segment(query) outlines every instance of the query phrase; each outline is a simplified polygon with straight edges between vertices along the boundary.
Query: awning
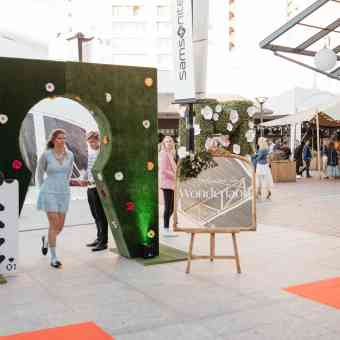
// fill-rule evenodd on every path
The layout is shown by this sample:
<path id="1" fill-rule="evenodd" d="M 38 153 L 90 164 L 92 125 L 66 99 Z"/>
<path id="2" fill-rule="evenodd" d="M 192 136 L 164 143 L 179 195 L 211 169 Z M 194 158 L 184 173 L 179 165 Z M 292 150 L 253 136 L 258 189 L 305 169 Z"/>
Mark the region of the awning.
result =
<path id="1" fill-rule="evenodd" d="M 333 69 L 324 71 L 318 68 L 313 65 L 313 58 L 325 45 L 325 38 L 328 38 L 328 47 L 333 50 L 336 55 L 337 60 L 340 61 L 340 17 L 339 19 L 340 4 L 340 0 L 317 0 L 262 41 L 260 43 L 260 47 L 266 49 L 273 51 L 275 55 L 292 62 L 328 76 L 334 79 L 340 80 L 340 67 L 333 67 Z"/>
<path id="2" fill-rule="evenodd" d="M 292 115 L 283 118 L 270 121 L 262 124 L 262 126 L 267 127 L 279 126 L 300 124 L 305 121 L 312 121 L 318 114 L 319 122 L 320 126 L 327 127 L 340 127 L 340 101 L 328 106 L 324 105 L 318 108 L 311 109 Z"/>

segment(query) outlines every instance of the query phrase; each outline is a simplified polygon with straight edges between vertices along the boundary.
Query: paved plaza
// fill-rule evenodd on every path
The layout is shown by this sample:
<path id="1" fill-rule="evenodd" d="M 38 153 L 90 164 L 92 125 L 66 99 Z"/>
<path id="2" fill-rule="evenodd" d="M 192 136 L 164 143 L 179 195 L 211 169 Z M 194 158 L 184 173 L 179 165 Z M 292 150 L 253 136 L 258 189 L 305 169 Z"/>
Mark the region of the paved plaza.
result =
<path id="1" fill-rule="evenodd" d="M 340 276 L 340 211 L 338 207 L 340 195 L 340 182 L 301 179 L 296 183 L 276 184 L 271 201 L 263 201 L 258 204 L 258 231 L 240 234 L 239 239 L 242 273 L 238 275 L 233 261 L 193 261 L 190 275 L 185 274 L 185 262 L 145 267 L 135 261 L 121 258 L 110 251 L 93 254 L 85 246 L 85 242 L 93 240 L 95 226 L 86 224 L 88 213 L 86 202 L 77 200 L 71 203 L 83 212 L 71 212 L 71 216 L 81 215 L 83 225 L 66 228 L 60 239 L 58 250 L 65 267 L 61 270 L 50 269 L 48 259 L 40 255 L 40 238 L 44 230 L 39 230 L 44 220 L 37 215 L 38 222 L 27 212 L 34 211 L 33 207 L 25 207 L 26 214 L 21 218 L 21 228 L 27 230 L 20 233 L 20 273 L 9 279 L 7 285 L 0 286 L 0 298 L 2 309 L 0 320 L 0 336 L 21 332 L 92 321 L 118 340 L 163 339 L 260 340 L 298 340 L 309 339 L 338 340 L 340 336 L 340 311 L 334 308 L 285 292 L 282 288 Z M 217 252 L 232 253 L 231 236 L 218 235 L 217 240 Z M 188 245 L 188 236 L 182 234 L 175 238 L 162 238 L 162 242 L 186 250 Z M 206 236 L 198 236 L 195 246 L 197 254 L 208 252 L 209 243 Z"/>

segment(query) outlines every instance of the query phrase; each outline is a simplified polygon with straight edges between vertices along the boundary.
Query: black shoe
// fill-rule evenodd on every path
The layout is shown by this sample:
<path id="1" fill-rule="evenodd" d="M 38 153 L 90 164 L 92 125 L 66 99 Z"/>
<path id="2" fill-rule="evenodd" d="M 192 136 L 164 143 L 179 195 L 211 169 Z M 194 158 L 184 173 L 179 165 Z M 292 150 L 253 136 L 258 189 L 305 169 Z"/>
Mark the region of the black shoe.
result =
<path id="1" fill-rule="evenodd" d="M 92 250 L 93 252 L 105 250 L 108 248 L 107 244 L 103 244 L 105 245 L 98 245 L 94 248 Z"/>
<path id="2" fill-rule="evenodd" d="M 41 241 L 42 239 L 42 244 L 41 251 L 44 256 L 46 256 L 48 252 L 48 246 L 46 241 L 46 237 L 44 236 L 42 236 Z"/>
<path id="3" fill-rule="evenodd" d="M 51 267 L 55 268 L 59 269 L 58 268 L 62 267 L 62 263 L 60 261 L 56 260 L 57 261 L 51 261 Z"/>
<path id="4" fill-rule="evenodd" d="M 96 240 L 91 243 L 85 245 L 88 247 L 94 247 L 98 246 L 99 242 L 100 241 Z"/>

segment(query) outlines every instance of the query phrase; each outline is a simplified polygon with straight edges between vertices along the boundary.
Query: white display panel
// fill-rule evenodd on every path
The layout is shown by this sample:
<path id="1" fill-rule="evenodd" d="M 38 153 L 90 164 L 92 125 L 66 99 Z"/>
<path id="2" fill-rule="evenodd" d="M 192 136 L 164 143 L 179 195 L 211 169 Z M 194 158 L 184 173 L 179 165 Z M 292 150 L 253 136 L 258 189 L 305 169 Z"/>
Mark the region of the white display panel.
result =
<path id="1" fill-rule="evenodd" d="M 18 227 L 19 205 L 19 189 L 18 182 L 16 180 L 10 183 L 3 182 L 0 186 L 0 274 L 5 275 L 9 275 L 15 273 L 17 269 L 18 243 Z"/>

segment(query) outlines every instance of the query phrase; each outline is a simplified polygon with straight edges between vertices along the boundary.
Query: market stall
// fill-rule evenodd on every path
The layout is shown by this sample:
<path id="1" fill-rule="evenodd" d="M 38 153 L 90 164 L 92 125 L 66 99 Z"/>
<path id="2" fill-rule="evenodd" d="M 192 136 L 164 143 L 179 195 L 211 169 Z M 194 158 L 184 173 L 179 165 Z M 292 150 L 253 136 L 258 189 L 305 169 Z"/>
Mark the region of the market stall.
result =
<path id="1" fill-rule="evenodd" d="M 290 146 L 293 154 L 297 143 L 307 139 L 315 140 L 315 146 L 312 142 L 312 147 L 315 151 L 311 164 L 311 168 L 318 171 L 321 178 L 321 170 L 323 167 L 321 155 L 321 145 L 325 142 L 334 141 L 338 152 L 340 153 L 340 101 L 334 102 L 336 103 L 325 105 L 321 105 L 317 108 L 315 108 L 282 118 L 264 123 L 262 126 L 266 128 L 289 126 L 289 134 Z M 340 175 L 340 171 L 337 171 L 339 176 Z"/>

